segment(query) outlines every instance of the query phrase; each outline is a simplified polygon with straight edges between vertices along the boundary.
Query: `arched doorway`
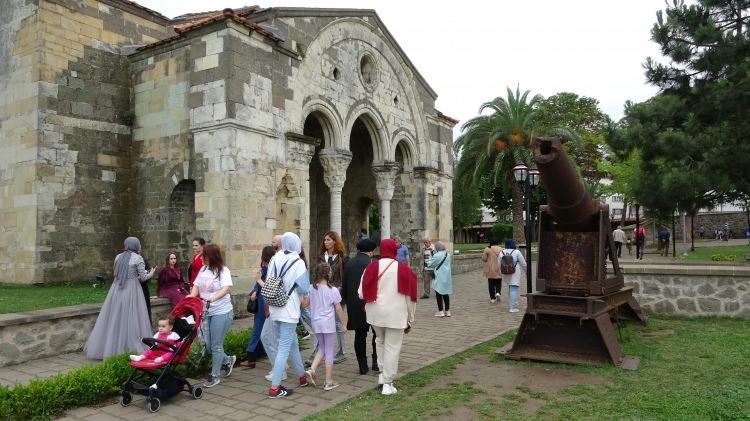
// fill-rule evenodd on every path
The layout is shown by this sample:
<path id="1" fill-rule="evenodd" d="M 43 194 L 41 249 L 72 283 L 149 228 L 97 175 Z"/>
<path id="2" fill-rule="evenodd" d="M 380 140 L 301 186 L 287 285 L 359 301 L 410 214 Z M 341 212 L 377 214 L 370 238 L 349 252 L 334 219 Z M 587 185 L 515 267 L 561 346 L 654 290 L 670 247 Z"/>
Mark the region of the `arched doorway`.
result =
<path id="1" fill-rule="evenodd" d="M 316 249 L 320 243 L 324 234 L 328 231 L 330 223 L 330 191 L 324 181 L 324 170 L 320 160 L 320 152 L 331 140 L 326 138 L 326 130 L 323 128 L 327 121 L 325 116 L 317 112 L 313 112 L 307 116 L 304 125 L 303 133 L 304 135 L 320 139 L 320 143 L 316 148 L 314 155 L 311 160 L 309 168 L 309 203 L 310 225 L 309 250 L 307 254 L 310 258 L 318 253 Z"/>
<path id="2" fill-rule="evenodd" d="M 190 261 L 192 254 L 192 250 L 190 241 L 195 232 L 195 224 L 196 220 L 195 209 L 195 195 L 196 185 L 194 180 L 189 179 L 185 179 L 175 186 L 170 196 L 168 212 L 169 218 L 167 236 L 167 250 L 156 257 L 160 258 L 165 255 L 167 251 L 175 251 L 178 255 L 178 262 Z M 160 264 L 163 262 L 160 261 L 153 264 Z"/>
<path id="3" fill-rule="evenodd" d="M 342 237 L 347 251 L 351 256 L 356 250 L 356 242 L 362 228 L 368 228 L 370 210 L 372 203 L 377 203 L 378 199 L 372 167 L 374 156 L 374 135 L 368 127 L 368 116 L 364 115 L 359 117 L 353 125 L 350 137 L 350 150 L 352 154 L 352 160 L 347 169 L 346 180 L 342 192 Z"/>

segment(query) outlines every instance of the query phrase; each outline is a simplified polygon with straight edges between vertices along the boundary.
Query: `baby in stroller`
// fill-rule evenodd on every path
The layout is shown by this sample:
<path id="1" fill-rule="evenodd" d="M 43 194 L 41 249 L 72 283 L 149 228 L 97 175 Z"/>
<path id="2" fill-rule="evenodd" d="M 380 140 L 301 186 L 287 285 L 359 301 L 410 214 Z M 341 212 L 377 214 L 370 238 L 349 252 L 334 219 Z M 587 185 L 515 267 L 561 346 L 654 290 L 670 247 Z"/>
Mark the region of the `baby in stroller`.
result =
<path id="1" fill-rule="evenodd" d="M 181 339 L 179 335 L 172 331 L 174 322 L 172 318 L 162 319 L 158 321 L 158 330 L 154 336 L 154 338 L 168 343 L 174 346 L 176 350 L 179 347 Z M 154 347 L 146 350 L 141 355 L 129 355 L 131 361 L 140 361 L 146 359 L 151 359 L 158 363 L 169 360 L 173 355 L 172 349 L 158 343 Z"/>

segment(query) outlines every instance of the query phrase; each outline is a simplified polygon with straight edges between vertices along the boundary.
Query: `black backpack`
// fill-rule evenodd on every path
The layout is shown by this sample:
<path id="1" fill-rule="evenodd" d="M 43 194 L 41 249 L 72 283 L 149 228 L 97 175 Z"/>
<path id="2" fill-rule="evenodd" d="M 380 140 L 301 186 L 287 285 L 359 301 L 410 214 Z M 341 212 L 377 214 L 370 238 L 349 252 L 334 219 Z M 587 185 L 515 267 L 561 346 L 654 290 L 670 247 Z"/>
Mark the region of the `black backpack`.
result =
<path id="1" fill-rule="evenodd" d="M 502 252 L 502 256 L 500 259 L 500 270 L 502 274 L 510 275 L 515 273 L 517 263 L 513 257 L 513 253 L 512 250 L 510 254 L 505 254 L 505 252 Z"/>

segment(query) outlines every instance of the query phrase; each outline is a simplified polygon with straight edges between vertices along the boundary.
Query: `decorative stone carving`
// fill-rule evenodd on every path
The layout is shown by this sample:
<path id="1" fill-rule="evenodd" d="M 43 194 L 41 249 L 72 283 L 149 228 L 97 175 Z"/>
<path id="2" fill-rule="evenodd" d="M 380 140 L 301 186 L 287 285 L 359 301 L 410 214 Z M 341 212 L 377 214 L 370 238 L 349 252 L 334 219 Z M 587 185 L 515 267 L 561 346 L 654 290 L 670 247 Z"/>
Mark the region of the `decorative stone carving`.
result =
<path id="1" fill-rule="evenodd" d="M 341 234 L 341 219 L 342 215 L 341 204 L 341 194 L 346 178 L 346 171 L 352 159 L 352 154 L 349 150 L 324 149 L 320 151 L 319 158 L 324 170 L 323 178 L 330 191 L 331 196 L 330 201 L 330 229 Z"/>
<path id="2" fill-rule="evenodd" d="M 316 147 L 320 146 L 321 140 L 316 138 L 291 132 L 287 132 L 284 137 L 288 140 L 287 147 L 288 161 L 302 169 L 307 169 L 314 155 Z"/>
<path id="3" fill-rule="evenodd" d="M 381 161 L 373 163 L 372 168 L 376 183 L 376 189 L 380 200 L 391 200 L 393 196 L 395 187 L 395 179 L 400 165 L 396 162 L 390 161 Z"/>

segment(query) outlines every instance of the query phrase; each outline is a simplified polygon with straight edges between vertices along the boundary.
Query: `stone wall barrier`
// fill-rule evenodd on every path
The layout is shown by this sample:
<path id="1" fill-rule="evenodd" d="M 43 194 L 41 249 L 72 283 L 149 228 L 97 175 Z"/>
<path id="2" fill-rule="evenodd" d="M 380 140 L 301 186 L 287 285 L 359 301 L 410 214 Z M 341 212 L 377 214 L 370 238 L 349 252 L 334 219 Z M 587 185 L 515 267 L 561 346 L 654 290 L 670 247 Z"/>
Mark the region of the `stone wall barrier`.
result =
<path id="1" fill-rule="evenodd" d="M 724 316 L 750 318 L 750 268 L 739 266 L 692 266 L 664 265 L 650 266 L 624 266 L 625 284 L 634 287 L 635 296 L 642 307 L 651 312 L 692 316 Z"/>
<path id="2" fill-rule="evenodd" d="M 61 307 L 20 313 L 0 314 L 0 366 L 16 364 L 35 359 L 82 350 L 101 310 L 102 304 L 84 304 L 75 306 Z M 166 298 L 151 298 L 152 320 L 154 324 L 161 318 L 168 316 L 172 307 Z M 236 318 L 249 316 L 246 310 L 247 295 L 242 293 L 232 295 Z"/>

